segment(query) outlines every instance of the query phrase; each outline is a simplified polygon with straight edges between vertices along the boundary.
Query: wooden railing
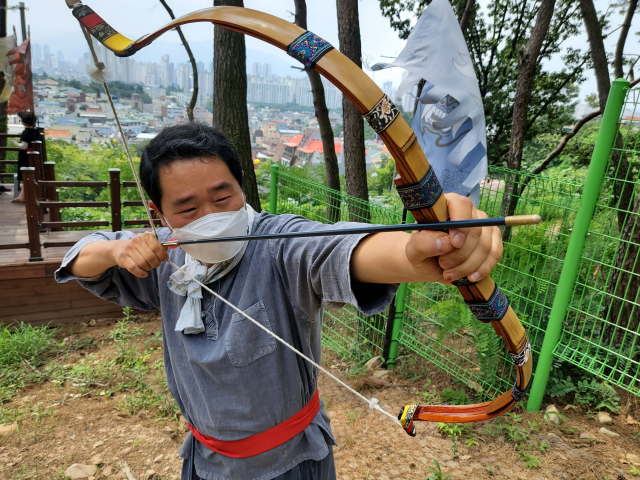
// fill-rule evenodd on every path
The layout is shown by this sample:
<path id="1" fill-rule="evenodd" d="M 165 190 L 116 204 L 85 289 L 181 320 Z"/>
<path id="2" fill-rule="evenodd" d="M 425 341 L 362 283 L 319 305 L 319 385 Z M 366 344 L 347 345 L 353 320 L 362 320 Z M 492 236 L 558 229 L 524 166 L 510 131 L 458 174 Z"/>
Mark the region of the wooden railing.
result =
<path id="1" fill-rule="evenodd" d="M 13 177 L 15 173 L 5 172 L 6 168 L 5 167 L 9 165 L 17 165 L 18 161 L 16 160 L 7 160 L 3 155 L 0 161 L 0 183 L 5 183 L 4 179 L 8 178 L 10 179 L 9 183 L 13 183 Z M 43 141 L 41 145 L 42 161 L 43 164 L 47 162 L 46 143 Z M 16 134 L 0 133 L 0 138 L 8 139 L 11 138 L 20 138 L 22 134 Z M 8 147 L 4 146 L 0 148 L 0 154 L 6 152 L 19 151 L 18 147 Z M 44 128 L 40 128 L 41 139 L 44 139 Z"/>
<path id="2" fill-rule="evenodd" d="M 122 189 L 137 187 L 134 181 L 120 181 L 120 169 L 109 169 L 109 181 L 56 181 L 55 162 L 47 162 L 46 142 L 37 141 L 31 143 L 33 151 L 27 152 L 29 167 L 22 168 L 28 235 L 28 243 L 2 244 L 0 249 L 9 249 L 28 248 L 30 252 L 30 261 L 42 261 L 42 248 L 72 246 L 75 241 L 49 239 L 43 243 L 40 238 L 40 232 L 59 231 L 66 227 L 111 227 L 111 231 L 119 231 L 125 226 L 149 226 L 149 219 L 134 219 L 122 220 L 122 207 L 143 206 L 142 200 L 122 201 Z M 109 188 L 111 201 L 60 201 L 57 189 L 62 187 Z M 85 207 L 110 209 L 111 219 L 91 221 L 62 221 L 61 208 Z M 6 177 L 13 177 L 14 173 L 4 173 L 5 165 L 16 165 L 18 160 L 0 160 L 0 181 Z M 0 147 L 0 153 L 10 151 L 19 151 L 18 147 Z M 19 138 L 21 134 L 0 134 L 0 137 Z M 45 131 L 41 129 L 42 139 Z M 46 212 L 50 218 L 45 220 Z M 159 219 L 153 219 L 159 225 Z"/>
<path id="3" fill-rule="evenodd" d="M 123 226 L 149 226 L 149 219 L 131 219 L 122 221 L 122 207 L 137 206 L 143 206 L 142 200 L 130 201 L 121 201 L 122 188 L 129 188 L 136 187 L 136 183 L 132 181 L 120 181 L 120 169 L 109 169 L 109 181 L 55 181 L 55 162 L 46 162 L 44 170 L 45 178 L 39 177 L 37 162 L 40 161 L 41 151 L 34 148 L 34 152 L 30 152 L 30 167 L 22 168 L 23 183 L 25 191 L 25 195 L 28 235 L 29 240 L 28 244 L 11 246 L 15 248 L 27 247 L 30 251 L 29 261 L 42 261 L 42 247 L 65 247 L 74 245 L 76 241 L 51 241 L 40 243 L 40 232 L 44 230 L 59 231 L 66 227 L 111 227 L 111 231 L 120 231 Z M 79 187 L 102 188 L 110 187 L 110 201 L 59 201 L 56 189 L 61 187 Z M 75 207 L 110 208 L 111 220 L 81 221 L 61 221 L 60 209 Z M 44 220 L 44 209 L 48 209 L 50 218 L 48 222 Z M 154 219 L 154 223 L 160 224 L 160 219 Z M 0 246 L 1 249 L 9 246 Z"/>

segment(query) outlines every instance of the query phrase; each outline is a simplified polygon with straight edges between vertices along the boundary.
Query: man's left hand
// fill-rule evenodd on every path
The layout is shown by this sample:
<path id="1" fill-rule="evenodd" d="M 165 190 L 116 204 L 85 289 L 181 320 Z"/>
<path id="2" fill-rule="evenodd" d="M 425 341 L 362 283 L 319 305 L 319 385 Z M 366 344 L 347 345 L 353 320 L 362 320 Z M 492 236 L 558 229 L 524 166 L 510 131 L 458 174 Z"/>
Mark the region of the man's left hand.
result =
<path id="1" fill-rule="evenodd" d="M 448 236 L 443 234 L 436 241 L 441 243 L 436 247 L 438 251 L 447 252 L 437 259 L 443 275 L 443 283 L 450 283 L 456 280 L 466 277 L 472 282 L 476 282 L 487 276 L 501 259 L 503 248 L 500 228 L 495 227 L 479 227 L 459 229 L 451 229 Z M 433 242 L 433 233 L 426 231 L 413 233 L 405 249 L 406 255 L 410 263 L 418 268 L 428 262 L 433 254 L 433 246 L 425 244 Z M 453 193 L 445 194 L 450 220 L 454 221 L 461 220 L 487 218 L 487 213 L 477 209 L 474 204 L 469 198 Z"/>

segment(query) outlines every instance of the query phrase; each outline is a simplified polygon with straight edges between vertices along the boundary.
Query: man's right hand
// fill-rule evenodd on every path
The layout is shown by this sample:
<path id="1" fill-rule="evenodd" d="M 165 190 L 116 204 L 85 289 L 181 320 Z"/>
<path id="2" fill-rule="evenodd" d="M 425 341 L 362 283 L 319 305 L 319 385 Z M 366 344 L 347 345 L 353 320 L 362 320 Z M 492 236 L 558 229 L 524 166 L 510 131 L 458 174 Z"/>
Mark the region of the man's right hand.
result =
<path id="1" fill-rule="evenodd" d="M 166 250 L 152 233 L 143 233 L 132 238 L 131 240 L 119 241 L 113 253 L 115 262 L 119 267 L 124 268 L 137 277 L 145 279 L 152 268 L 157 268 L 164 261 L 168 259 L 167 248 Z"/>

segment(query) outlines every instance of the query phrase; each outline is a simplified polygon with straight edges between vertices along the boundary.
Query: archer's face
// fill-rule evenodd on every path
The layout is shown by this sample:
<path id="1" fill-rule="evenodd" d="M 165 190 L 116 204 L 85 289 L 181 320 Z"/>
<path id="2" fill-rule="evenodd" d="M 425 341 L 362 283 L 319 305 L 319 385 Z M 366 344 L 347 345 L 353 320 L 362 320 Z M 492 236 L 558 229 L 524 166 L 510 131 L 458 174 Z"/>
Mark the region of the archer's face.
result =
<path id="1" fill-rule="evenodd" d="M 159 179 L 162 192 L 162 212 L 172 228 L 180 228 L 207 214 L 239 210 L 245 204 L 241 187 L 226 165 L 222 160 L 214 158 L 196 158 L 175 161 L 159 170 Z"/>

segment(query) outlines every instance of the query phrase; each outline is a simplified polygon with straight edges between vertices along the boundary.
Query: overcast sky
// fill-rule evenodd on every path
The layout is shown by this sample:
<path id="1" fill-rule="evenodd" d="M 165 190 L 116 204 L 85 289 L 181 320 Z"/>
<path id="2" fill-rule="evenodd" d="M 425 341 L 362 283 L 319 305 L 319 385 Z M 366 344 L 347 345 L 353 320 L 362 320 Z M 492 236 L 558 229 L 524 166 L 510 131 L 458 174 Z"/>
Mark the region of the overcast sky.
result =
<path id="1" fill-rule="evenodd" d="M 87 51 L 86 44 L 76 20 L 72 16 L 64 0 L 25 0 L 27 7 L 27 22 L 31 29 L 33 43 L 49 44 L 52 54 L 62 50 L 66 60 L 74 60 Z M 130 38 L 137 38 L 169 22 L 167 13 L 157 0 L 88 0 L 84 3 L 90 6 L 118 31 Z M 395 56 L 402 50 L 404 43 L 390 27 L 388 19 L 381 16 L 378 0 L 360 0 L 359 5 L 363 55 L 368 56 L 376 61 L 385 60 L 384 56 Z M 338 47 L 337 21 L 335 3 L 331 0 L 307 0 L 308 10 L 308 28 Z M 297 71 L 286 67 L 299 64 L 277 48 L 247 36 L 248 62 L 263 62 L 272 64 L 275 72 L 281 75 L 289 73 L 296 76 Z M 173 63 L 188 61 L 176 32 L 169 32 L 135 55 L 135 60 L 158 62 L 162 54 L 169 53 Z M 195 52 L 196 59 L 208 65 L 212 58 L 212 25 L 202 23 L 188 25 L 184 31 Z M 294 10 L 293 0 L 245 0 L 245 7 L 260 10 L 290 21 L 294 18 L 290 12 Z M 168 0 L 177 17 L 213 5 L 213 0 Z M 403 73 L 400 69 L 388 69 L 371 75 L 378 84 L 389 79 L 397 86 Z M 640 29 L 640 15 L 631 29 L 625 53 L 640 53 L 639 37 L 634 33 Z M 597 90 L 593 72 L 588 72 L 589 79 L 581 86 L 581 98 Z M 15 25 L 20 38 L 20 24 L 18 11 L 7 11 L 8 32 Z M 571 46 L 584 49 L 587 44 L 586 34 L 571 41 Z M 616 34 L 606 41 L 607 51 L 613 52 L 617 38 Z M 561 59 L 552 59 L 549 66 L 554 69 L 562 69 Z M 609 3 L 605 0 L 595 0 L 598 10 L 605 10 Z M 612 20 L 612 28 L 616 28 L 623 19 L 617 13 Z M 479 0 L 482 7 L 490 4 L 490 0 Z M 18 4 L 12 0 L 8 4 Z"/>

